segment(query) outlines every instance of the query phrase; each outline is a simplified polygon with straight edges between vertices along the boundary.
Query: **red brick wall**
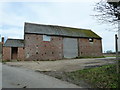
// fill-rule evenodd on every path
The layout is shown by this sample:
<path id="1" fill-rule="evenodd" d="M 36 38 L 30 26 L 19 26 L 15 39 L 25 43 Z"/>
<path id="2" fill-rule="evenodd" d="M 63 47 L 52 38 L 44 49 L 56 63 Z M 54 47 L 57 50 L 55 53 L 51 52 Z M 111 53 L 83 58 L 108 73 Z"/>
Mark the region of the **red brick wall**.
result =
<path id="1" fill-rule="evenodd" d="M 11 47 L 3 47 L 3 60 L 11 60 L 11 49 L 12 51 Z M 17 59 L 20 60 L 24 60 L 24 49 L 21 47 L 18 48 Z"/>
<path id="2" fill-rule="evenodd" d="M 3 60 L 11 60 L 11 47 L 3 47 Z"/>
<path id="3" fill-rule="evenodd" d="M 53 60 L 62 59 L 63 57 L 63 38 L 58 36 L 51 36 L 51 41 L 43 41 L 43 35 L 27 34 L 25 36 L 25 59 L 28 60 Z M 79 49 L 79 56 L 102 56 L 102 43 L 100 39 L 94 39 L 93 42 L 88 42 L 90 41 L 86 38 L 80 38 L 78 39 L 79 45 L 78 43 L 79 47 L 78 45 Z"/>
<path id="4" fill-rule="evenodd" d="M 102 56 L 102 44 L 101 40 L 97 39 L 94 39 L 93 42 L 88 42 L 90 41 L 86 38 L 87 39 L 83 38 L 81 38 L 77 41 L 79 41 L 79 56 Z"/>
<path id="5" fill-rule="evenodd" d="M 24 48 L 23 47 L 19 47 L 18 50 L 18 54 L 17 59 L 20 60 L 24 60 Z"/>
<path id="6" fill-rule="evenodd" d="M 63 53 L 62 47 L 63 45 L 62 46 L 63 41 L 62 37 L 59 37 L 51 36 L 51 41 L 43 41 L 43 35 L 27 34 L 25 34 L 25 56 L 26 60 L 51 60 L 62 59 L 63 57 L 62 53 Z"/>
<path id="7" fill-rule="evenodd" d="M 63 57 L 63 38 L 61 37 L 51 36 L 51 41 L 43 41 L 43 35 L 27 34 L 25 36 L 25 49 L 19 47 L 18 50 L 18 54 L 17 59 L 20 60 L 25 60 L 23 59 L 30 60 L 53 60 L 62 59 Z M 96 39 L 95 38 L 93 42 L 89 42 L 89 40 L 84 38 L 80 38 L 79 40 L 78 38 L 79 45 L 78 43 L 79 51 L 79 56 L 102 56 L 102 44 L 101 40 Z M 3 60 L 11 60 L 11 47 L 3 47 Z"/>

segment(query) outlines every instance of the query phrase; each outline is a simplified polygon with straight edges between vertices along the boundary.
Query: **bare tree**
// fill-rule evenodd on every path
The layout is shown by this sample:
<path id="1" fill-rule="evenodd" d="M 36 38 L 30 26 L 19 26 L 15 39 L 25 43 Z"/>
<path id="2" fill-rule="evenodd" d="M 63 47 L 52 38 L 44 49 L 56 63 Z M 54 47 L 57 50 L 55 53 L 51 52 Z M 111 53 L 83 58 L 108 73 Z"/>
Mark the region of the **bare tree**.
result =
<path id="1" fill-rule="evenodd" d="M 94 8 L 95 11 L 97 11 L 97 14 L 94 15 L 99 21 L 103 23 L 107 23 L 108 25 L 108 23 L 114 25 L 118 24 L 118 20 L 120 20 L 120 0 L 117 0 L 117 2 L 112 2 L 116 0 L 111 1 L 113 0 L 101 0 L 100 2 L 96 3 L 95 7 Z"/>

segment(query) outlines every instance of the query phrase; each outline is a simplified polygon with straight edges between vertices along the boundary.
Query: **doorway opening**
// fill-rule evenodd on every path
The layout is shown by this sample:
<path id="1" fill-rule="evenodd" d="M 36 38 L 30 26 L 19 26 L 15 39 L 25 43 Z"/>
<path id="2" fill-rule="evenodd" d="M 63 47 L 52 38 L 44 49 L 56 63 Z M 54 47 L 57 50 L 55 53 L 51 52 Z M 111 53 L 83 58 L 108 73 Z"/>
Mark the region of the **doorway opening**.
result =
<path id="1" fill-rule="evenodd" d="M 17 59 L 18 47 L 12 47 L 12 54 L 11 52 L 12 56 L 11 54 L 11 59 Z"/>

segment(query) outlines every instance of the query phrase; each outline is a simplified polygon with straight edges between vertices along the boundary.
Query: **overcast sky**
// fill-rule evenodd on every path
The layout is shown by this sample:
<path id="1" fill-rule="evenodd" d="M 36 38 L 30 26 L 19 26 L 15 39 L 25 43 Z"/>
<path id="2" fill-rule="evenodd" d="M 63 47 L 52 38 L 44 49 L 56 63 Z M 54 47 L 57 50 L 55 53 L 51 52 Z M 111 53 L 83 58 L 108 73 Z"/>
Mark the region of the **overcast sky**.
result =
<path id="1" fill-rule="evenodd" d="M 24 32 L 24 22 L 28 22 L 44 24 L 57 25 L 68 26 L 72 27 L 81 28 L 90 29 L 102 37 L 103 47 L 103 52 L 109 50 L 115 50 L 114 45 L 114 35 L 118 32 L 107 31 L 113 29 L 111 25 L 107 24 L 101 24 L 91 15 L 94 15 L 96 13 L 93 9 L 96 1 L 97 2 L 100 0 L 65 0 L 60 0 L 56 2 L 54 1 L 56 0 L 50 0 L 38 2 L 32 2 L 37 0 L 34 0 L 26 2 L 19 2 L 20 1 L 18 0 L 14 0 L 10 2 L 0 2 L 0 34 L 5 37 L 14 38 L 23 38 Z M 15 1 L 19 1 L 17 2 L 13 2 Z"/>

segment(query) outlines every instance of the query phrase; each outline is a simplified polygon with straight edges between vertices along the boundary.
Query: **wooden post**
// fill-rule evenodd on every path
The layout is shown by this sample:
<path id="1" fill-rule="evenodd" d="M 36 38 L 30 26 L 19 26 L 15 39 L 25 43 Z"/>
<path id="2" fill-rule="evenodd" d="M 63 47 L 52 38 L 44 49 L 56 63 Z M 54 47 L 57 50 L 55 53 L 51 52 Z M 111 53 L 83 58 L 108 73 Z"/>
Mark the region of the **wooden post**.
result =
<path id="1" fill-rule="evenodd" d="M 120 70 L 119 72 L 120 68 L 119 70 L 120 62 L 118 54 L 118 38 L 116 33 L 115 37 L 115 41 L 116 53 L 116 70 L 118 77 L 118 86 L 117 90 L 119 90 L 120 86 L 120 75 L 119 77 Z"/>
<path id="2" fill-rule="evenodd" d="M 116 33 L 115 36 L 115 42 L 116 54 L 116 72 L 119 73 L 119 67 L 118 54 L 118 38 Z"/>

